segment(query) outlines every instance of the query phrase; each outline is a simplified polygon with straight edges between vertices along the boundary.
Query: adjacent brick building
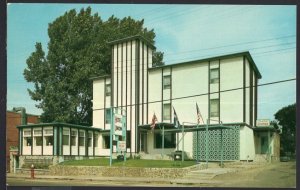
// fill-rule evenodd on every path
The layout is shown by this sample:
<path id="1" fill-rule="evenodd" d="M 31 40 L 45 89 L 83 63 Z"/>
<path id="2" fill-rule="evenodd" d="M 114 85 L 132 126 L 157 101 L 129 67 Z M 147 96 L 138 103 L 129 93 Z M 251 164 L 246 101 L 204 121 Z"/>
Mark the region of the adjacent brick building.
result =
<path id="1" fill-rule="evenodd" d="M 21 118 L 22 120 L 21 113 L 19 112 L 7 111 L 6 114 L 6 167 L 7 169 L 5 170 L 9 171 L 10 165 L 10 147 L 18 147 L 18 130 L 16 127 L 17 125 L 21 125 Z M 26 114 L 27 120 L 27 124 L 30 124 L 39 123 L 39 116 L 30 114 Z"/>

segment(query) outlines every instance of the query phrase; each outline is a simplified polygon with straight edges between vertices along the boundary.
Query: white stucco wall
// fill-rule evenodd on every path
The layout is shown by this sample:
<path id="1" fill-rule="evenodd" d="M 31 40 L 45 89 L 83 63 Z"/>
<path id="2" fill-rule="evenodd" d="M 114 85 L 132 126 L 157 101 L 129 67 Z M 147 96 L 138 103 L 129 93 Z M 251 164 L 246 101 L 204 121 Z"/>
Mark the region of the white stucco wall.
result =
<path id="1" fill-rule="evenodd" d="M 240 90 L 236 90 L 225 92 L 220 93 L 220 116 L 221 116 L 220 120 L 224 123 L 239 122 L 243 122 L 243 89 L 238 89 Z M 241 88 L 243 85 L 243 60 L 241 56 L 236 58 L 224 59 L 220 61 L 220 91 L 225 91 L 227 90 Z"/>
<path id="2" fill-rule="evenodd" d="M 242 126 L 241 128 L 240 126 L 240 160 L 253 160 L 255 157 L 255 150 L 254 137 L 253 130 L 246 126 Z"/>

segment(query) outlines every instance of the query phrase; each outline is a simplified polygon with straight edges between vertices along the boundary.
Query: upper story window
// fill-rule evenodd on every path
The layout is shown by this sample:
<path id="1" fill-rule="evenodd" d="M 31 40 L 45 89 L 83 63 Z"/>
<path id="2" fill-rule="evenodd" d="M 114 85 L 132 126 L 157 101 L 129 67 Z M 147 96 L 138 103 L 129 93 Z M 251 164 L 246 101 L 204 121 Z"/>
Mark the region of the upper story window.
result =
<path id="1" fill-rule="evenodd" d="M 163 89 L 170 89 L 171 87 L 171 75 L 167 75 L 163 77 Z"/>
<path id="2" fill-rule="evenodd" d="M 105 111 L 105 122 L 106 124 L 110 124 L 111 122 L 111 109 L 109 108 L 108 107 Z"/>
<path id="3" fill-rule="evenodd" d="M 210 117 L 219 117 L 219 99 L 211 99 L 210 102 Z"/>
<path id="4" fill-rule="evenodd" d="M 212 68 L 214 69 L 210 69 L 210 82 L 211 84 L 215 83 L 219 83 L 219 68 Z"/>
<path id="5" fill-rule="evenodd" d="M 171 116 L 171 104 L 169 103 L 165 103 L 167 104 L 163 104 L 163 120 L 170 120 Z"/>
<path id="6" fill-rule="evenodd" d="M 105 87 L 105 94 L 106 96 L 110 96 L 111 94 L 111 84 L 106 84 Z"/>

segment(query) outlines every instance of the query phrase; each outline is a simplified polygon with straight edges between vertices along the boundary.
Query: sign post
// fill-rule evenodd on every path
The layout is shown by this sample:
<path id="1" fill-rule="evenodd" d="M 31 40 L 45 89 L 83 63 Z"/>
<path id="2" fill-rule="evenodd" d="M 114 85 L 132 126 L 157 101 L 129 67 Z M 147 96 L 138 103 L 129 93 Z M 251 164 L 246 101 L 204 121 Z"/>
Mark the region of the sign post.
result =
<path id="1" fill-rule="evenodd" d="M 126 130 L 127 132 L 126 125 L 126 112 L 124 109 L 116 108 L 111 108 L 111 119 L 110 138 L 110 166 L 112 165 L 112 161 L 113 145 L 113 141 L 116 141 L 116 152 L 121 154 L 124 153 L 124 161 L 126 161 Z"/>

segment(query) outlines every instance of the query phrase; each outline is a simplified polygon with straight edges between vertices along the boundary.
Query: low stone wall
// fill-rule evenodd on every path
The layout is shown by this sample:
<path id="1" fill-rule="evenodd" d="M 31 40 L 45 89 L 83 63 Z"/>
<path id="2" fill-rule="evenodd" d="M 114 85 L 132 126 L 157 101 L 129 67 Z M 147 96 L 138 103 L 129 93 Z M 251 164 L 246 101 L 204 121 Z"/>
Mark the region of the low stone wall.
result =
<path id="1" fill-rule="evenodd" d="M 89 175 L 87 176 L 109 177 L 136 177 L 159 178 L 175 178 L 182 177 L 187 174 L 190 170 L 198 166 L 194 166 L 185 168 L 150 168 L 128 167 L 116 167 L 94 166 L 68 166 L 56 165 L 54 166 L 50 166 L 50 175 L 61 175 L 78 176 L 82 176 Z"/>
<path id="2" fill-rule="evenodd" d="M 35 169 L 34 172 L 36 176 L 36 174 L 39 175 L 48 175 L 50 174 L 50 170 L 44 169 Z M 16 171 L 17 174 L 28 174 L 29 177 L 31 174 L 31 169 L 29 169 L 17 168 Z"/>

